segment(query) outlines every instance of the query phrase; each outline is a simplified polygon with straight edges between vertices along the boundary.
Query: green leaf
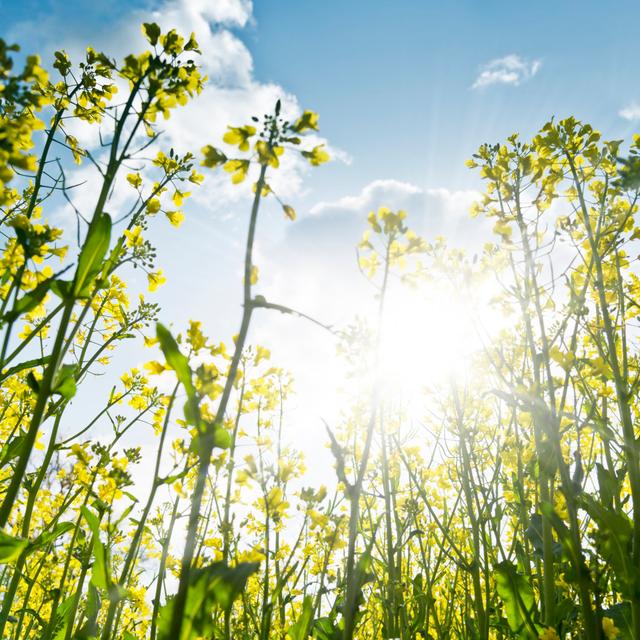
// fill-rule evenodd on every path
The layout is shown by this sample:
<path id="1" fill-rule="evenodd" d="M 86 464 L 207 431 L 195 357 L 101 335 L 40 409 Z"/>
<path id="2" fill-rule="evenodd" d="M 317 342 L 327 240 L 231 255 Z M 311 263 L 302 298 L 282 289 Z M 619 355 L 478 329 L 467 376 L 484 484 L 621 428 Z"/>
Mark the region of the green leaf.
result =
<path id="1" fill-rule="evenodd" d="M 412 579 L 413 591 L 414 609 L 412 618 L 410 620 L 410 626 L 413 633 L 420 631 L 424 628 L 427 610 L 427 605 L 429 602 L 429 595 L 424 590 L 424 584 L 423 575 L 419 573 Z"/>
<path id="2" fill-rule="evenodd" d="M 65 400 L 69 400 L 75 396 L 77 388 L 76 385 L 76 380 L 77 364 L 67 364 L 61 366 L 56 375 L 52 388 L 52 394 L 60 394 Z"/>
<path id="3" fill-rule="evenodd" d="M 182 625 L 180 640 L 192 640 L 203 636 L 208 637 L 214 635 L 215 629 L 213 624 L 212 611 L 216 609 L 226 612 L 230 610 L 234 601 L 243 591 L 250 576 L 258 570 L 258 563 L 241 563 L 233 567 L 229 567 L 223 562 L 217 562 L 199 569 L 194 569 L 191 573 Z M 169 635 L 173 611 L 174 599 L 172 596 L 160 610 L 158 620 L 158 634 L 159 640 L 170 640 Z"/>
<path id="4" fill-rule="evenodd" d="M 627 598 L 633 598 L 640 580 L 636 573 L 631 560 L 631 541 L 633 533 L 633 525 L 627 515 L 602 506 L 591 496 L 583 495 L 580 500 L 584 508 L 598 526 L 594 533 L 595 545 L 605 561 L 614 571 L 614 582 L 618 590 Z"/>
<path id="5" fill-rule="evenodd" d="M 156 334 L 162 351 L 167 363 L 175 372 L 179 382 L 182 384 L 187 394 L 188 400 L 185 410 L 185 417 L 190 424 L 197 425 L 199 421 L 199 411 L 195 388 L 192 379 L 192 372 L 189 366 L 187 357 L 182 354 L 176 341 L 167 328 L 160 323 L 156 323 Z"/>
<path id="6" fill-rule="evenodd" d="M 172 484 L 177 481 L 183 478 L 187 475 L 187 471 L 182 471 L 182 472 L 175 474 L 163 477 L 157 479 L 156 484 L 159 486 L 166 484 Z"/>
<path id="7" fill-rule="evenodd" d="M 82 513 L 92 532 L 92 549 L 94 560 L 92 569 L 91 582 L 95 587 L 104 591 L 109 591 L 111 584 L 111 580 L 108 568 L 108 562 L 106 550 L 100 538 L 100 523 L 98 517 L 87 508 L 83 506 L 81 509 Z"/>
<path id="8" fill-rule="evenodd" d="M 619 484 L 618 480 L 613 473 L 609 472 L 601 463 L 596 463 L 597 476 L 599 488 L 600 497 L 604 507 L 611 510 L 613 509 L 613 497 L 619 495 Z"/>
<path id="9" fill-rule="evenodd" d="M 70 622 L 71 614 L 74 610 L 75 594 L 71 594 L 61 603 L 59 605 L 53 614 L 55 618 L 53 625 L 54 633 L 53 640 L 64 640 Z"/>
<path id="10" fill-rule="evenodd" d="M 75 527 L 75 524 L 71 522 L 61 522 L 54 526 L 54 528 L 50 531 L 43 532 L 29 544 L 29 552 L 31 552 L 47 546 L 56 540 L 65 533 L 71 530 Z"/>
<path id="11" fill-rule="evenodd" d="M 73 297 L 79 297 L 88 295 L 87 289 L 101 269 L 103 260 L 110 245 L 112 224 L 111 217 L 106 213 L 101 213 L 90 227 L 78 259 L 78 264 L 73 286 Z"/>
<path id="12" fill-rule="evenodd" d="M 10 563 L 16 560 L 28 546 L 28 541 L 22 538 L 14 537 L 4 532 L 0 531 L 0 564 Z"/>
<path id="13" fill-rule="evenodd" d="M 38 394 L 40 390 L 40 383 L 36 378 L 33 371 L 29 371 L 27 375 L 25 380 L 27 384 L 31 390 Z"/>
<path id="14" fill-rule="evenodd" d="M 536 628 L 530 628 L 536 610 L 534 592 L 526 577 L 518 573 L 515 566 L 507 560 L 496 565 L 495 577 L 497 592 L 503 602 L 509 626 L 512 631 L 522 638 L 537 638 Z"/>
<path id="15" fill-rule="evenodd" d="M 192 402 L 189 397 L 184 406 L 184 411 L 185 419 L 188 424 L 194 425 L 198 425 L 200 422 L 200 415 L 199 408 L 197 402 Z"/>
<path id="16" fill-rule="evenodd" d="M 258 562 L 246 563 L 240 563 L 233 567 L 228 567 L 222 562 L 217 562 L 196 571 L 196 581 L 201 580 L 205 582 L 215 605 L 224 611 L 229 611 L 234 601 L 244 589 L 248 578 L 258 570 L 259 566 Z"/>
<path id="17" fill-rule="evenodd" d="M 213 437 L 214 439 L 214 446 L 221 449 L 228 449 L 231 445 L 231 436 L 227 430 L 222 427 L 218 427 L 214 429 Z"/>
<path id="18" fill-rule="evenodd" d="M 324 617 L 314 620 L 312 628 L 312 637 L 318 640 L 342 640 L 344 634 L 338 627 L 332 619 L 328 617 Z"/>
<path id="19" fill-rule="evenodd" d="M 24 614 L 29 616 L 36 620 L 43 628 L 47 625 L 47 621 L 40 616 L 38 612 L 34 609 L 30 607 L 24 607 L 15 611 L 15 614 L 18 615 Z M 17 619 L 14 617 L 12 621 L 12 616 L 8 616 L 7 620 L 13 622 Z"/>
<path id="20" fill-rule="evenodd" d="M 0 468 L 2 468 L 12 460 L 20 455 L 24 449 L 25 443 L 25 434 L 23 433 L 14 437 L 6 444 L 3 447 L 0 453 Z"/>
<path id="21" fill-rule="evenodd" d="M 169 330 L 160 323 L 156 323 L 156 334 L 162 351 L 167 363 L 175 372 L 179 382 L 180 382 L 189 396 L 195 394 L 195 390 L 192 380 L 192 373 L 187 358 L 180 350 L 178 344 L 171 334 Z"/>
<path id="22" fill-rule="evenodd" d="M 4 371 L 0 376 L 0 380 L 4 380 L 17 373 L 26 369 L 34 368 L 40 366 L 45 366 L 51 361 L 51 357 L 52 356 L 48 355 L 43 357 L 30 360 L 22 362 Z"/>
<path id="23" fill-rule="evenodd" d="M 63 300 L 67 300 L 71 298 L 72 292 L 73 282 L 66 280 L 55 280 L 51 285 L 51 291 L 56 295 Z"/>
<path id="24" fill-rule="evenodd" d="M 87 601 L 84 613 L 86 619 L 83 625 L 74 636 L 74 640 L 92 640 L 98 637 L 99 633 L 99 629 L 97 623 L 97 619 L 100 612 L 101 605 L 101 601 L 99 593 L 97 589 L 94 585 L 90 585 L 88 592 Z"/>
<path id="25" fill-rule="evenodd" d="M 23 297 L 17 300 L 12 309 L 1 318 L 1 322 L 12 322 L 24 314 L 28 313 L 40 304 L 52 286 L 53 279 L 47 279 L 36 286 L 35 288 L 23 295 Z"/>
<path id="26" fill-rule="evenodd" d="M 287 634 L 291 640 L 307 640 L 312 622 L 313 610 L 313 600 L 311 596 L 305 596 L 303 603 L 302 611 L 299 617 L 294 624 L 291 625 L 287 631 Z"/>
<path id="27" fill-rule="evenodd" d="M 566 556 L 570 559 L 575 567 L 580 563 L 580 551 L 576 549 L 570 532 L 567 526 L 555 511 L 552 505 L 548 503 L 540 503 L 540 510 L 545 518 L 547 518 L 551 523 L 559 539 Z"/>
<path id="28" fill-rule="evenodd" d="M 525 532 L 525 536 L 530 542 L 533 548 L 533 552 L 537 557 L 542 558 L 544 546 L 543 537 L 543 516 L 535 512 L 530 518 L 529 524 Z M 562 553 L 562 544 L 555 541 L 553 543 L 553 555 L 559 557 Z"/>

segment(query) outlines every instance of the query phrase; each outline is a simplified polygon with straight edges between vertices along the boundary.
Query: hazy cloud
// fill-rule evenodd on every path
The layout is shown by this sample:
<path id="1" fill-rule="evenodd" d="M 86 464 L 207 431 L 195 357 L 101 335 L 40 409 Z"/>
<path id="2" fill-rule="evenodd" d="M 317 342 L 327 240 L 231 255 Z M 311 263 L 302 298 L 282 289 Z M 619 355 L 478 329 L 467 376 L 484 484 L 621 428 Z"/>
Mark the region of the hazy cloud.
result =
<path id="1" fill-rule="evenodd" d="M 444 188 L 423 188 L 413 184 L 393 179 L 378 179 L 364 186 L 359 193 L 343 197 L 331 202 L 320 202 L 311 208 L 311 216 L 331 216 L 355 213 L 365 216 L 369 211 L 385 206 L 394 210 L 405 209 L 411 217 L 421 218 L 425 216 L 440 218 L 445 215 L 460 216 L 465 219 L 471 203 L 479 197 L 478 193 L 472 190 L 451 190 Z"/>
<path id="2" fill-rule="evenodd" d="M 619 116 L 629 121 L 635 121 L 640 120 L 640 102 L 633 102 L 623 108 L 619 112 Z"/>
<path id="3" fill-rule="evenodd" d="M 535 76 L 541 66 L 541 60 L 527 60 L 515 54 L 511 54 L 504 57 L 492 60 L 483 66 L 472 87 L 474 90 L 496 84 L 504 84 L 517 86 Z"/>

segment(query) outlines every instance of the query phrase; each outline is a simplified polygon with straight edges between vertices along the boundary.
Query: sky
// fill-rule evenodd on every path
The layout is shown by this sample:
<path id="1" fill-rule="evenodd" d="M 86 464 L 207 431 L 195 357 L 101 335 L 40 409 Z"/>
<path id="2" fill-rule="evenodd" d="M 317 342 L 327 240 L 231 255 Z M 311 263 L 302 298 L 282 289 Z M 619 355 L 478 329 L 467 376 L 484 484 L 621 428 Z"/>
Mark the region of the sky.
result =
<path id="1" fill-rule="evenodd" d="M 138 24 L 150 21 L 196 34 L 203 51 L 202 64 L 210 79 L 202 95 L 165 124 L 166 140 L 182 151 L 218 143 L 227 124 L 240 125 L 271 109 L 279 97 L 290 114 L 309 108 L 320 113 L 320 134 L 335 160 L 313 171 L 298 161 L 287 162 L 273 182 L 279 194 L 298 211 L 298 219 L 291 224 L 274 205 L 267 205 L 259 225 L 256 258 L 261 276 L 257 292 L 340 327 L 371 301 L 371 293 L 356 269 L 354 248 L 365 227 L 367 212 L 380 206 L 407 209 L 410 223 L 430 239 L 439 234 L 472 252 L 491 236 L 485 223 L 468 219 L 468 208 L 483 185 L 464 163 L 481 143 L 499 141 L 516 131 L 528 138 L 551 117 L 577 116 L 612 138 L 628 138 L 640 129 L 640 41 L 637 36 L 640 7 L 637 2 L 543 1 L 526 3 L 501 1 L 363 0 L 126 0 L 2 0 L 3 37 L 48 60 L 53 49 L 65 49 L 75 58 L 89 44 L 117 57 L 144 47 Z M 187 219 L 179 232 L 165 226 L 154 230 L 151 239 L 158 247 L 159 261 L 169 280 L 156 297 L 163 307 L 162 320 L 180 331 L 191 317 L 200 320 L 215 340 L 227 340 L 236 332 L 240 314 L 241 247 L 246 229 L 250 193 L 230 186 L 227 176 L 210 176 L 186 209 Z M 298 384 L 290 435 L 312 458 L 323 435 L 322 418 L 335 419 L 336 393 L 340 378 L 332 336 L 300 320 L 267 313 L 258 315 L 249 340 L 271 347 L 274 362 L 292 369 Z M 116 361 L 124 368 L 145 355 L 129 350 Z M 442 329 L 425 323 L 424 332 L 437 340 Z"/>

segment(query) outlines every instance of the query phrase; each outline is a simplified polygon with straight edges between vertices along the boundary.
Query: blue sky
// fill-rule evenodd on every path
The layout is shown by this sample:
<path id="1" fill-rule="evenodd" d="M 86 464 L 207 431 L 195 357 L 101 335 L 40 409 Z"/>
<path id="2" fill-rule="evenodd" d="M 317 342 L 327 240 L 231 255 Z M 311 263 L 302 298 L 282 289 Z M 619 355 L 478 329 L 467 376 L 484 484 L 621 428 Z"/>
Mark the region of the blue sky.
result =
<path id="1" fill-rule="evenodd" d="M 313 184 L 322 197 L 344 194 L 374 179 L 392 177 L 425 186 L 462 188 L 473 179 L 462 163 L 481 142 L 499 140 L 515 130 L 529 135 L 550 116 L 573 114 L 616 136 L 628 135 L 633 126 L 617 114 L 625 105 L 640 101 L 637 61 L 640 57 L 640 44 L 637 34 L 640 6 L 629 0 L 612 3 L 589 1 L 538 2 L 405 0 L 398 2 L 375 0 L 263 0 L 254 3 L 251 20 L 243 27 L 231 27 L 252 53 L 255 79 L 275 83 L 297 96 L 302 105 L 319 110 L 324 134 L 353 157 L 352 166 L 331 168 L 314 177 Z M 88 42 L 94 33 L 106 34 L 121 20 L 136 11 L 163 10 L 164 2 L 121 1 L 3 0 L 5 30 L 11 34 L 17 24 L 25 21 L 34 27 L 31 32 L 19 29 L 25 50 L 40 50 L 81 32 Z M 510 54 L 542 62 L 537 75 L 519 86 L 495 85 L 479 90 L 470 89 L 482 65 Z M 49 23 L 55 35 L 45 32 Z M 195 4 L 216 4 L 215 0 Z"/>
<path id="2" fill-rule="evenodd" d="M 514 131 L 530 134 L 551 115 L 575 114 L 616 135 L 624 135 L 630 126 L 616 114 L 628 102 L 640 99 L 638 83 L 640 51 L 637 30 L 640 8 L 635 2 L 510 2 L 350 1 L 298 2 L 274 0 L 255 3 L 256 26 L 245 39 L 254 55 L 256 75 L 262 79 L 279 82 L 320 112 L 326 134 L 355 158 L 347 173 L 353 181 L 365 181 L 375 177 L 394 177 L 431 186 L 463 187 L 470 178 L 462 163 L 481 142 L 499 140 Z M 542 62 L 537 76 L 519 86 L 495 85 L 479 90 L 470 90 L 482 64 L 510 54 Z"/>
<path id="3" fill-rule="evenodd" d="M 251 114 L 269 110 L 276 98 L 283 95 L 292 112 L 306 107 L 320 112 L 321 133 L 338 159 L 312 172 L 295 163 L 282 169 L 277 187 L 299 213 L 299 220 L 290 224 L 276 207 L 266 207 L 259 231 L 257 258 L 261 271 L 260 287 L 269 299 L 285 303 L 337 324 L 348 321 L 370 295 L 355 269 L 354 251 L 369 209 L 383 205 L 408 208 L 410 218 L 428 237 L 445 232 L 453 243 L 473 249 L 476 241 L 490 238 L 485 225 L 467 220 L 467 209 L 481 183 L 463 164 L 481 143 L 499 141 L 515 131 L 530 137 L 551 116 L 577 115 L 610 137 L 627 138 L 640 129 L 640 41 L 637 36 L 640 12 L 638 2 L 549 1 L 531 2 L 482 1 L 280 0 L 116 0 L 3 0 L 3 37 L 20 42 L 25 52 L 47 53 L 61 47 L 76 55 L 89 43 L 118 57 L 143 46 L 138 25 L 145 20 L 197 33 L 211 85 L 195 103 L 167 123 L 167 138 L 180 149 L 194 149 L 218 141 L 227 124 L 243 124 Z M 239 313 L 240 246 L 245 229 L 248 191 L 231 190 L 225 176 L 210 179 L 187 209 L 187 220 L 178 234 L 165 227 L 154 231 L 160 262 L 170 280 L 159 293 L 164 320 L 183 328 L 189 318 L 199 318 L 218 341 L 234 334 Z M 327 403 L 334 345 L 312 327 L 274 314 L 258 318 L 252 338 L 270 346 L 278 363 L 291 367 L 299 380 L 300 401 L 314 429 L 322 430 L 317 416 Z"/>

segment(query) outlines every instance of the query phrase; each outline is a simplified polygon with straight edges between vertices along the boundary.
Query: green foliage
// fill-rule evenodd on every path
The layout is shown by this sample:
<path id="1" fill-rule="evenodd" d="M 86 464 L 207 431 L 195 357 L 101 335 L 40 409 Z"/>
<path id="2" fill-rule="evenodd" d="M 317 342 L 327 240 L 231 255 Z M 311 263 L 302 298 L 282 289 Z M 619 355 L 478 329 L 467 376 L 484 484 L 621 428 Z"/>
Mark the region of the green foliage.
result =
<path id="1" fill-rule="evenodd" d="M 509 562 L 505 561 L 495 566 L 495 576 L 497 592 L 503 602 L 508 623 L 511 630 L 517 638 L 537 638 L 538 632 L 534 621 L 537 616 L 535 608 L 535 599 L 533 589 L 525 577 L 517 572 L 516 566 Z"/>
<path id="2" fill-rule="evenodd" d="M 229 612 L 235 600 L 244 589 L 247 581 L 258 569 L 258 563 L 241 563 L 233 567 L 229 567 L 220 561 L 211 565 L 192 571 L 184 610 L 180 640 L 190 640 L 204 636 L 218 636 L 219 628 L 213 617 L 213 613 L 216 609 L 225 612 Z M 169 640 L 174 606 L 174 600 L 170 598 L 160 611 L 158 628 L 160 640 Z"/>
<path id="3" fill-rule="evenodd" d="M 112 225 L 111 218 L 108 213 L 100 213 L 95 221 L 90 225 L 88 233 L 79 256 L 72 292 L 73 298 L 86 297 L 91 293 L 89 289 L 98 273 L 102 270 L 104 258 L 109 248 L 111 240 L 111 229 Z"/>
<path id="4" fill-rule="evenodd" d="M 290 640 L 306 640 L 309 636 L 309 632 L 313 622 L 313 612 L 314 610 L 312 598 L 310 596 L 306 596 L 303 601 L 302 610 L 297 620 L 288 628 L 287 633 Z"/>
<path id="5" fill-rule="evenodd" d="M 23 539 L 17 538 L 3 532 L 0 532 L 0 562 L 4 564 L 15 561 L 26 549 L 28 545 L 28 541 Z"/>
<path id="6" fill-rule="evenodd" d="M 156 329 L 156 334 L 161 348 L 169 367 L 174 370 L 179 381 L 186 391 L 188 400 L 185 406 L 185 417 L 190 424 L 198 426 L 199 422 L 199 411 L 195 388 L 192 379 L 192 374 L 187 358 L 181 353 L 176 341 L 168 330 L 161 324 L 157 322 Z"/>

